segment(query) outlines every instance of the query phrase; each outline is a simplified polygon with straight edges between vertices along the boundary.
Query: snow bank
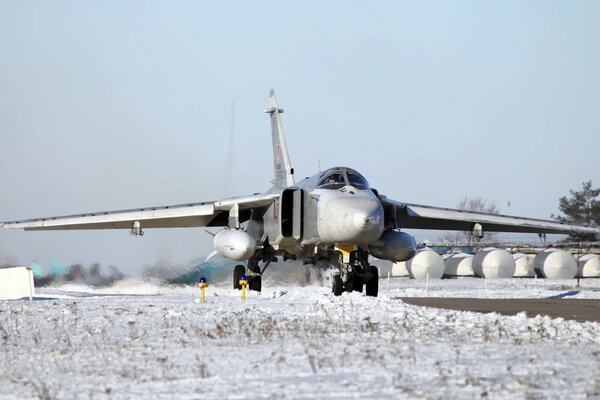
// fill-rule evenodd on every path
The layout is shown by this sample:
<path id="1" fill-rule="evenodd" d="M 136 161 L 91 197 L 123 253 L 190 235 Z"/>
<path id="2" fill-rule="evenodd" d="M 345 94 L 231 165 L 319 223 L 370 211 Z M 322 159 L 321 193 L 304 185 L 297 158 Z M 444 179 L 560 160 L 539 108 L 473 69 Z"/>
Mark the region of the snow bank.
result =
<path id="1" fill-rule="evenodd" d="M 87 293 L 48 289 L 56 294 L 79 293 L 82 297 L 30 302 L 22 301 L 0 303 L 0 341 L 0 399 L 15 399 L 36 397 L 129 399 L 134 397 L 159 399 L 226 398 L 443 398 L 539 398 L 592 397 L 600 395 L 596 368 L 600 355 L 599 324 L 519 315 L 511 317 L 425 308 L 408 305 L 397 299 L 408 292 L 422 290 L 424 282 L 394 278 L 388 291 L 382 282 L 379 299 L 352 292 L 334 298 L 329 288 L 316 285 L 302 287 L 266 286 L 263 293 L 250 292 L 246 302 L 242 302 L 238 291 L 212 284 L 207 291 L 207 303 L 195 303 L 198 293 L 195 285 L 173 289 L 122 287 L 122 295 L 94 290 Z M 431 293 L 492 293 L 498 295 L 546 294 L 559 289 L 546 280 L 537 289 L 514 280 L 496 280 L 483 289 L 481 279 L 430 280 Z"/>

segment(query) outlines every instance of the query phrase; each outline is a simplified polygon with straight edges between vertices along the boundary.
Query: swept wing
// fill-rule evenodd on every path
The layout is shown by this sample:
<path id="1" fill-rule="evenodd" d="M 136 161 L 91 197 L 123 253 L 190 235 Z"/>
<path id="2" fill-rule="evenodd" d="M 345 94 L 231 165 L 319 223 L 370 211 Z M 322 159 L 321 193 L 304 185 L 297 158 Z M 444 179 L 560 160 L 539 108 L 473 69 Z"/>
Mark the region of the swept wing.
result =
<path id="1" fill-rule="evenodd" d="M 272 203 L 280 195 L 269 193 L 267 194 L 257 194 L 241 197 L 235 197 L 212 202 L 193 203 L 169 206 L 149 207 L 128 210 L 96 212 L 64 216 L 49 217 L 7 222 L 2 223 L 5 229 L 44 230 L 126 229 L 131 229 L 134 222 L 139 221 L 142 228 L 170 228 L 193 227 L 228 226 L 229 211 L 237 204 L 240 222 L 246 221 L 249 217 L 251 210 L 265 207 Z"/>
<path id="2" fill-rule="evenodd" d="M 600 231 L 596 228 L 546 220 L 470 211 L 399 202 L 379 196 L 386 214 L 395 219 L 395 226 L 399 228 L 468 231 L 472 231 L 476 224 L 480 224 L 484 232 L 512 232 L 535 233 L 566 234 L 574 232 L 596 234 Z"/>

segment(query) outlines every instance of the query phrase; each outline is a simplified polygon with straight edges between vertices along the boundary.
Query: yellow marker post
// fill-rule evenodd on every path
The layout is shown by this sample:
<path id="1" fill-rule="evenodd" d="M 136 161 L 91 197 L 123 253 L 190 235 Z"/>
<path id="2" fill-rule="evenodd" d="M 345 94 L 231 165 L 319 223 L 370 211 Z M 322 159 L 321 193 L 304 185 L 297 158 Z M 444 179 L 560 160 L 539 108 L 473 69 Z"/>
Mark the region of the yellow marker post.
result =
<path id="1" fill-rule="evenodd" d="M 205 301 L 205 289 L 208 285 L 205 278 L 201 278 L 199 284 L 199 286 L 201 290 L 201 302 L 204 303 Z"/>
<path id="2" fill-rule="evenodd" d="M 240 278 L 239 283 L 241 287 L 242 296 L 241 297 L 242 301 L 245 301 L 246 297 L 245 295 L 245 291 L 247 283 L 247 280 L 245 275 L 242 275 Z"/>

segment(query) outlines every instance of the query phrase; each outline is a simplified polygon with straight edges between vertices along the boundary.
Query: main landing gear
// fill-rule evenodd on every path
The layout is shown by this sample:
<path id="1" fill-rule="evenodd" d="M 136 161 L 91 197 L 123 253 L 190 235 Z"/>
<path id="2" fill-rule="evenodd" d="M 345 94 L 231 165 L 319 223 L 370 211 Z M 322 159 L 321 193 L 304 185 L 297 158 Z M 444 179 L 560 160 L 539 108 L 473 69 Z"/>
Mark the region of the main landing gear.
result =
<path id="1" fill-rule="evenodd" d="M 335 296 L 339 296 L 345 291 L 350 292 L 354 291 L 361 292 L 364 290 L 367 296 L 378 297 L 379 273 L 377 267 L 368 264 L 368 253 L 360 248 L 347 253 L 340 253 L 337 270 L 333 275 L 332 284 L 332 291 Z M 248 260 L 246 268 L 244 265 L 236 265 L 233 272 L 233 289 L 241 289 L 240 282 L 242 275 L 246 277 L 248 284 L 247 289 L 260 292 L 262 287 L 262 275 L 268 267 L 270 263 L 277 260 L 274 253 L 270 247 L 266 247 L 259 251 Z M 265 263 L 262 270 L 259 265 L 261 261 Z"/>
<path id="2" fill-rule="evenodd" d="M 277 260 L 269 247 L 264 247 L 266 248 L 259 251 L 248 260 L 247 264 L 248 264 L 247 268 L 240 264 L 235 266 L 233 276 L 233 289 L 242 289 L 239 282 L 242 275 L 245 275 L 248 282 L 248 289 L 251 290 L 260 292 L 262 287 L 262 275 L 271 263 L 272 262 Z M 260 261 L 266 262 L 261 271 L 259 264 Z"/>
<path id="3" fill-rule="evenodd" d="M 335 296 L 340 296 L 344 291 L 351 292 L 353 291 L 362 292 L 364 285 L 366 296 L 377 297 L 378 293 L 378 285 L 379 275 L 377 267 L 368 264 L 368 253 L 359 249 L 350 253 L 349 256 L 342 254 L 338 269 L 334 274 L 332 281 L 332 291 Z"/>
<path id="4" fill-rule="evenodd" d="M 261 272 L 259 268 L 253 270 L 249 269 L 246 273 L 246 267 L 240 264 L 235 266 L 233 276 L 233 288 L 239 290 L 241 289 L 240 282 L 241 276 L 245 275 L 248 282 L 248 289 L 251 290 L 260 292 L 262 284 L 262 276 Z"/>

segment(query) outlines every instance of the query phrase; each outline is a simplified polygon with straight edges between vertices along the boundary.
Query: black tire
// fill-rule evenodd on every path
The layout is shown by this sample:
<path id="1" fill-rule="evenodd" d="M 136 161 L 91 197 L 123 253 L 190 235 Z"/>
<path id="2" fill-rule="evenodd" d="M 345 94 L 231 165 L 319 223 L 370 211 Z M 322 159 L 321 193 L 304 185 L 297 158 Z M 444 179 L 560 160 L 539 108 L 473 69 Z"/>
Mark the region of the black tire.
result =
<path id="1" fill-rule="evenodd" d="M 260 276 L 251 277 L 248 284 L 249 290 L 260 292 L 261 292 L 261 285 L 262 277 Z"/>
<path id="2" fill-rule="evenodd" d="M 334 296 L 341 296 L 342 293 L 344 288 L 343 287 L 343 283 L 339 274 L 337 274 L 333 276 L 333 287 L 332 289 Z"/>
<path id="3" fill-rule="evenodd" d="M 346 284 L 346 290 L 349 292 L 355 291 L 362 292 L 363 290 L 364 281 L 361 276 L 363 273 L 363 269 L 361 266 L 355 265 L 352 272 L 349 276 L 349 278 Z"/>
<path id="4" fill-rule="evenodd" d="M 362 292 L 363 290 L 364 283 L 362 278 L 358 277 L 354 277 L 352 284 L 353 285 L 352 290 L 358 292 Z"/>
<path id="5" fill-rule="evenodd" d="M 352 292 L 353 288 L 353 282 L 354 278 L 353 275 L 349 275 L 346 282 L 343 286 L 344 290 L 348 292 Z"/>
<path id="6" fill-rule="evenodd" d="M 236 289 L 241 290 L 241 286 L 239 283 L 241 276 L 245 274 L 246 268 L 242 265 L 236 265 L 234 269 L 233 276 L 233 288 Z"/>
<path id="7" fill-rule="evenodd" d="M 377 267 L 371 265 L 369 266 L 371 273 L 372 277 L 371 278 L 365 285 L 366 290 L 366 294 L 367 296 L 376 297 L 378 296 L 378 287 L 379 275 Z"/>
<path id="8" fill-rule="evenodd" d="M 362 292 L 364 283 L 363 279 L 353 274 L 352 274 L 350 278 L 347 282 L 345 287 L 346 291 L 351 292 L 353 291 Z"/>

